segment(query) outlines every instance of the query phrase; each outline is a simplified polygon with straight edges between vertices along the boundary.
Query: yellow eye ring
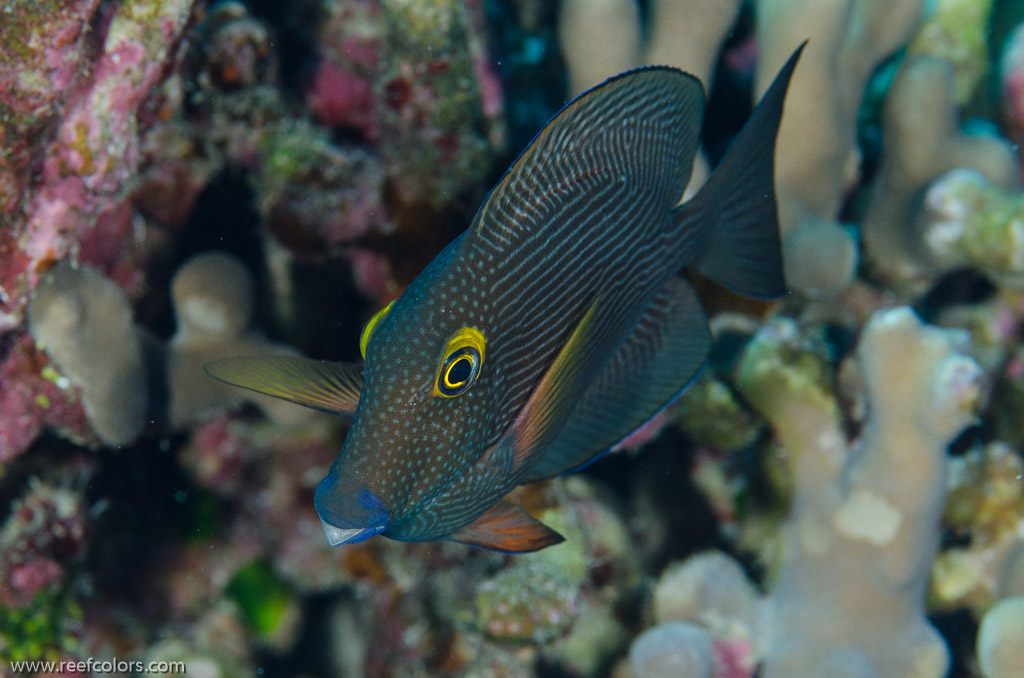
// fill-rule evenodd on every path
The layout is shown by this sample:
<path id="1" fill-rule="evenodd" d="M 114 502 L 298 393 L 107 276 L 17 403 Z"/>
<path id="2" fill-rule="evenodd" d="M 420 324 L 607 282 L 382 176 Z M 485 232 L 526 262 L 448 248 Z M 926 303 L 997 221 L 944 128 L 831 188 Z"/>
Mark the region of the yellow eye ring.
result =
<path id="1" fill-rule="evenodd" d="M 483 363 L 486 342 L 481 332 L 475 328 L 462 328 L 449 341 L 435 381 L 434 395 L 445 397 L 455 397 L 465 392 L 474 384 L 480 373 Z"/>

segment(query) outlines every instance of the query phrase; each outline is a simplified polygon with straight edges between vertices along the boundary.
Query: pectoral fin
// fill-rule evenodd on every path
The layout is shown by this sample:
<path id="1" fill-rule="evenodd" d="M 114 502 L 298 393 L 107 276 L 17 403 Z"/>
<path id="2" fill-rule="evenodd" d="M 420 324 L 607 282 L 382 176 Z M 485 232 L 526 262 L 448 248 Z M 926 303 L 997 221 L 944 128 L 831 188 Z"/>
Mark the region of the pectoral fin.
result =
<path id="1" fill-rule="evenodd" d="M 565 539 L 558 533 L 532 517 L 523 508 L 501 500 L 473 522 L 453 534 L 449 539 L 481 548 L 510 553 L 532 552 L 561 542 Z"/>
<path id="2" fill-rule="evenodd" d="M 363 383 L 361 368 L 355 364 L 314 360 L 298 356 L 272 356 L 257 355 L 221 359 L 207 364 L 203 367 L 208 375 L 223 382 L 327 412 L 352 416 L 358 404 Z"/>

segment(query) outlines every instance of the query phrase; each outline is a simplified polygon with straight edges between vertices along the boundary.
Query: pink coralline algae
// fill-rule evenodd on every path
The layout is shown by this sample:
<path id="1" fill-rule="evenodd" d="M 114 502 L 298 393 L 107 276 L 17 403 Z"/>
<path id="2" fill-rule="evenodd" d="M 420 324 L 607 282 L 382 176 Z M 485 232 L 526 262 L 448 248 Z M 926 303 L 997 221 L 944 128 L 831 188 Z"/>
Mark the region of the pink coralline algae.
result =
<path id="1" fill-rule="evenodd" d="M 425 200 L 434 205 L 450 204 L 479 173 L 486 171 L 492 144 L 500 140 L 501 90 L 482 49 L 483 9 L 481 2 L 411 3 L 399 0 L 372 3 L 361 0 L 329 3 L 320 36 L 321 62 L 307 96 L 313 111 L 326 123 L 357 130 L 376 140 L 387 177 L 403 201 Z"/>
<path id="2" fill-rule="evenodd" d="M 74 2 L 31 3 L 26 1 L 10 3 L 5 7 L 4 21 L 0 23 L 0 108 L 5 114 L 5 127 L 0 129 L 0 145 L 6 149 L 0 152 L 0 223 L 9 218 L 19 209 L 29 182 L 27 168 L 34 154 L 27 140 L 42 130 L 60 111 L 71 87 L 79 77 L 81 61 L 86 48 L 87 26 L 100 2 L 96 0 L 79 0 Z M 47 5 L 44 12 L 32 5 Z"/>
<path id="3" fill-rule="evenodd" d="M 372 114 L 373 96 L 369 80 L 342 69 L 328 62 L 322 62 L 317 68 L 308 93 L 308 102 L 317 119 L 330 126 L 360 129 L 369 137 L 373 137 L 372 124 Z"/>
<path id="4" fill-rule="evenodd" d="M 101 214 L 124 199 L 140 162 L 136 116 L 149 91 L 162 78 L 165 61 L 171 58 L 191 10 L 191 0 L 176 0 L 155 6 L 140 1 L 109 7 L 91 26 L 100 49 L 90 69 L 75 68 L 76 80 L 56 89 L 69 92 L 51 140 L 24 150 L 32 156 L 14 164 L 22 176 L 13 178 L 13 187 L 29 189 L 22 205 L 11 205 L 4 216 L 14 225 L 10 243 L 15 243 L 19 254 L 4 261 L 6 271 L 0 292 L 0 332 L 17 326 L 25 303 L 42 269 L 74 253 L 82 237 Z M 71 53 L 52 52 L 42 58 L 48 63 L 81 60 L 81 42 L 67 39 L 64 45 Z M 81 3 L 77 13 L 69 17 L 69 24 L 86 19 L 96 4 Z M 36 6 L 33 10 L 23 9 L 22 18 L 29 22 L 38 20 L 36 12 L 47 13 L 46 7 Z M 27 31 L 32 35 L 39 27 L 9 22 L 7 31 Z M 38 177 L 29 182 L 22 175 L 38 164 Z M 58 35 L 69 34 L 66 26 Z M 13 61 L 20 68 L 21 57 Z M 30 50 L 31 59 L 39 54 Z"/>
<path id="5" fill-rule="evenodd" d="M 31 484 L 27 495 L 13 504 L 11 514 L 0 530 L 0 605 L 16 608 L 24 606 L 42 589 L 58 582 L 63 576 L 66 567 L 85 551 L 88 524 L 81 496 L 72 490 L 55 487 L 36 481 Z"/>
<path id="6" fill-rule="evenodd" d="M 380 42 L 383 28 L 379 3 L 362 0 L 350 0 L 346 2 L 329 3 L 325 8 L 325 19 L 320 30 L 320 61 L 306 91 L 307 102 L 319 121 L 330 126 L 359 131 L 369 140 L 377 137 L 375 109 L 377 102 L 374 83 L 380 57 Z"/>
<path id="7" fill-rule="evenodd" d="M 0 470 L 24 452 L 47 426 L 59 426 L 65 434 L 80 442 L 95 440 L 90 430 L 81 403 L 67 390 L 61 387 L 58 375 L 49 367 L 48 357 L 36 350 L 31 337 L 23 334 L 10 334 L 0 345 L 0 412 Z"/>

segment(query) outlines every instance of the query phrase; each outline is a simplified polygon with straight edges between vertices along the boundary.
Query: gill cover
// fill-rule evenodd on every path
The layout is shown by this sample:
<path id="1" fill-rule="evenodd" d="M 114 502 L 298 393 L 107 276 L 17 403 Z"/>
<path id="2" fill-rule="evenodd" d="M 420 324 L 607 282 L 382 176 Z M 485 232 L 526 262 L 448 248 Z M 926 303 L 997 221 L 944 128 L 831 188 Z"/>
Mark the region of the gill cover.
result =
<path id="1" fill-rule="evenodd" d="M 454 334 L 447 344 L 435 381 L 433 395 L 445 397 L 455 397 L 467 391 L 479 376 L 484 360 L 486 341 L 481 331 L 472 327 L 464 327 Z"/>

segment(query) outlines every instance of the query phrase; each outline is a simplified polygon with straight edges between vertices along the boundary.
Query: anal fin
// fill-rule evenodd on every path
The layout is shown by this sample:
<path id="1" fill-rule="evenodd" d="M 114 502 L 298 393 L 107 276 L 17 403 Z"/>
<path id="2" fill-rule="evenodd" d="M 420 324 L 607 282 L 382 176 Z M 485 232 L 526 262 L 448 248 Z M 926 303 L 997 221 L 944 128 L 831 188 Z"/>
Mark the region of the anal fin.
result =
<path id="1" fill-rule="evenodd" d="M 648 421 L 674 400 L 692 381 L 705 365 L 711 344 L 706 319 L 695 292 L 688 282 L 674 277 L 654 298 L 629 335 L 589 387 L 570 414 L 563 428 L 550 446 L 534 464 L 522 482 L 533 482 L 575 470 L 592 461 Z"/>
<path id="2" fill-rule="evenodd" d="M 471 523 L 451 535 L 448 539 L 486 549 L 509 553 L 521 553 L 535 551 L 564 541 L 564 537 L 531 516 L 523 508 L 502 500 L 496 504 Z"/>

